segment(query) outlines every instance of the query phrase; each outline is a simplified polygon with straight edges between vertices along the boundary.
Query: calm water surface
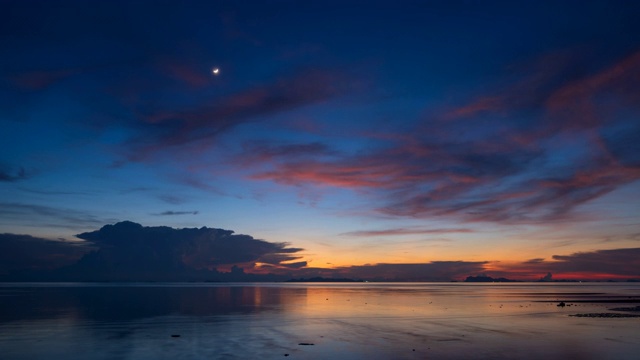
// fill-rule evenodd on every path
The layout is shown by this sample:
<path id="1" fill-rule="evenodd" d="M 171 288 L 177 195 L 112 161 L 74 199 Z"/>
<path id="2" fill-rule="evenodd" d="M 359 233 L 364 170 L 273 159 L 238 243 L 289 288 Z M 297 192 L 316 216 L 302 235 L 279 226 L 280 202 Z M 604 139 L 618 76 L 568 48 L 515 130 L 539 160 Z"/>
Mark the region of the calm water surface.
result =
<path id="1" fill-rule="evenodd" d="M 568 316 L 581 313 L 615 313 L 611 308 L 640 306 L 640 283 L 469 284 L 465 283 L 357 283 L 197 284 L 68 284 L 0 284 L 0 359 L 255 359 L 260 358 L 339 359 L 638 359 L 640 352 L 640 318 L 589 318 Z M 558 307 L 558 301 L 564 301 L 572 306 Z"/>

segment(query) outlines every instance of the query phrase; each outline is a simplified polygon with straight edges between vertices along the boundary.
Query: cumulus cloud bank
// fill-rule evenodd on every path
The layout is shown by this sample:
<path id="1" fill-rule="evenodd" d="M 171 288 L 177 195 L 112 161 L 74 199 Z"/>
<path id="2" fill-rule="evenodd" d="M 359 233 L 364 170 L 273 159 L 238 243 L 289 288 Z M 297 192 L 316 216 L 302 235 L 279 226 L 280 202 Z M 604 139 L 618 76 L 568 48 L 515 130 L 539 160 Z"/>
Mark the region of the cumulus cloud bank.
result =
<path id="1" fill-rule="evenodd" d="M 164 226 L 147 227 L 128 220 L 77 235 L 84 242 L 56 241 L 24 235 L 0 234 L 0 280 L 103 281 L 281 281 L 293 278 L 347 278 L 374 281 L 440 281 L 463 280 L 468 276 L 482 274 L 519 280 L 537 280 L 549 272 L 554 273 L 554 279 L 640 279 L 640 248 L 616 249 L 574 253 L 569 255 L 555 255 L 550 259 L 537 258 L 519 262 L 505 263 L 488 261 L 426 261 L 422 263 L 383 263 L 323 268 L 310 267 L 299 253 L 304 250 L 282 242 L 270 242 L 247 235 L 236 234 L 232 231 L 207 227 L 178 229 Z M 360 234 L 376 236 L 388 233 L 373 231 Z M 433 229 L 437 231 L 468 231 L 461 229 Z M 392 229 L 391 233 L 398 233 L 397 229 Z"/>
<path id="2" fill-rule="evenodd" d="M 10 234 L 0 234 L 0 275 L 23 270 L 44 270 L 58 268 L 62 266 L 73 264 L 85 254 L 91 250 L 91 247 L 83 246 L 73 242 L 52 240 L 26 235 Z"/>
<path id="3" fill-rule="evenodd" d="M 240 235 L 228 230 L 209 228 L 205 227 L 176 229 L 168 227 L 146 227 L 136 223 L 126 221 L 111 225 L 106 225 L 99 230 L 80 234 L 76 237 L 93 243 L 99 250 L 86 256 L 74 266 L 78 269 L 91 269 L 101 276 L 122 278 L 133 277 L 164 278 L 184 278 L 199 272 L 227 270 L 237 266 L 249 271 L 253 269 L 256 263 L 266 263 L 276 268 L 288 266 L 286 262 L 299 259 L 296 253 L 303 249 L 288 247 L 288 243 L 277 243 L 256 239 L 248 235 Z"/>

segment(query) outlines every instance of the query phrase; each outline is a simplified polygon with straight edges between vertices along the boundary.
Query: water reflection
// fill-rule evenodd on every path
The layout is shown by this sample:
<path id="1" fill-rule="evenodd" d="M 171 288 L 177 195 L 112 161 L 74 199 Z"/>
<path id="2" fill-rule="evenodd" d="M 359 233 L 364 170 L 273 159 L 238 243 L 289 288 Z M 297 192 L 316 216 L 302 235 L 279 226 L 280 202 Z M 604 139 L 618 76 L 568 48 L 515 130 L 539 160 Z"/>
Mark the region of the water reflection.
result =
<path id="1" fill-rule="evenodd" d="M 365 359 L 484 358 L 488 359 L 633 358 L 640 352 L 639 319 L 574 318 L 568 315 L 580 312 L 604 312 L 619 305 L 589 301 L 639 299 L 640 284 L 424 284 L 299 284 L 54 284 L 32 285 L 0 284 L 0 346 L 2 358 L 13 359 L 203 359 L 282 358 L 285 354 L 304 359 Z M 557 307 L 557 301 L 577 300 L 572 306 Z M 310 347 L 299 343 L 314 343 Z"/>
<path id="2" fill-rule="evenodd" d="M 140 318 L 170 315 L 199 316 L 209 316 L 253 313 L 267 311 L 280 311 L 286 306 L 293 306 L 295 302 L 305 301 L 307 288 L 289 288 L 284 291 L 280 288 L 253 286 L 190 286 L 142 285 L 84 285 L 78 284 L 68 285 L 64 284 L 59 286 L 36 287 L 36 286 L 6 287 L 0 288 L 0 322 L 70 317 L 84 320 L 109 321 L 135 320 Z"/>

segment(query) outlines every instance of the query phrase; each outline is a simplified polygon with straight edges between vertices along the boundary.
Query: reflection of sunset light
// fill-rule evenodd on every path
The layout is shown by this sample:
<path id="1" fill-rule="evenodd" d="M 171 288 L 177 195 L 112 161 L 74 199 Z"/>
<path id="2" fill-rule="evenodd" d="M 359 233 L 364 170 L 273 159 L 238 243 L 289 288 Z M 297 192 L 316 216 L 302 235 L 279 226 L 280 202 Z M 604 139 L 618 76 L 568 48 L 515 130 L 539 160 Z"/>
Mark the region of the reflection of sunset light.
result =
<path id="1" fill-rule="evenodd" d="M 254 287 L 253 301 L 254 305 L 258 306 L 262 305 L 262 288 L 260 287 L 256 287 L 255 289 Z"/>

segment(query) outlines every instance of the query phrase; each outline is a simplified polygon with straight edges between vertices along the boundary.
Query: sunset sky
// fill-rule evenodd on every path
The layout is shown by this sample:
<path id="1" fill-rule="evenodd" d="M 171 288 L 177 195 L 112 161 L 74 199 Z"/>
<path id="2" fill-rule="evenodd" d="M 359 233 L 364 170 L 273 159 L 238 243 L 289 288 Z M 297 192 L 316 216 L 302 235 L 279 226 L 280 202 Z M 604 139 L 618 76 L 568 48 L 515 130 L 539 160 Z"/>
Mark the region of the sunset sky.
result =
<path id="1" fill-rule="evenodd" d="M 640 278 L 640 1 L 21 1 L 0 0 L 0 234 L 15 239 L 86 241 L 74 236 L 127 220 L 150 227 L 226 229 L 271 243 L 288 243 L 287 256 L 271 261 L 243 258 L 244 269 L 257 272 L 265 261 L 273 270 L 295 262 L 300 274 L 321 274 L 326 267 L 350 277 L 402 269 L 408 273 L 442 272 L 442 279 L 481 274 L 536 280 L 551 271 L 555 278 Z"/>

